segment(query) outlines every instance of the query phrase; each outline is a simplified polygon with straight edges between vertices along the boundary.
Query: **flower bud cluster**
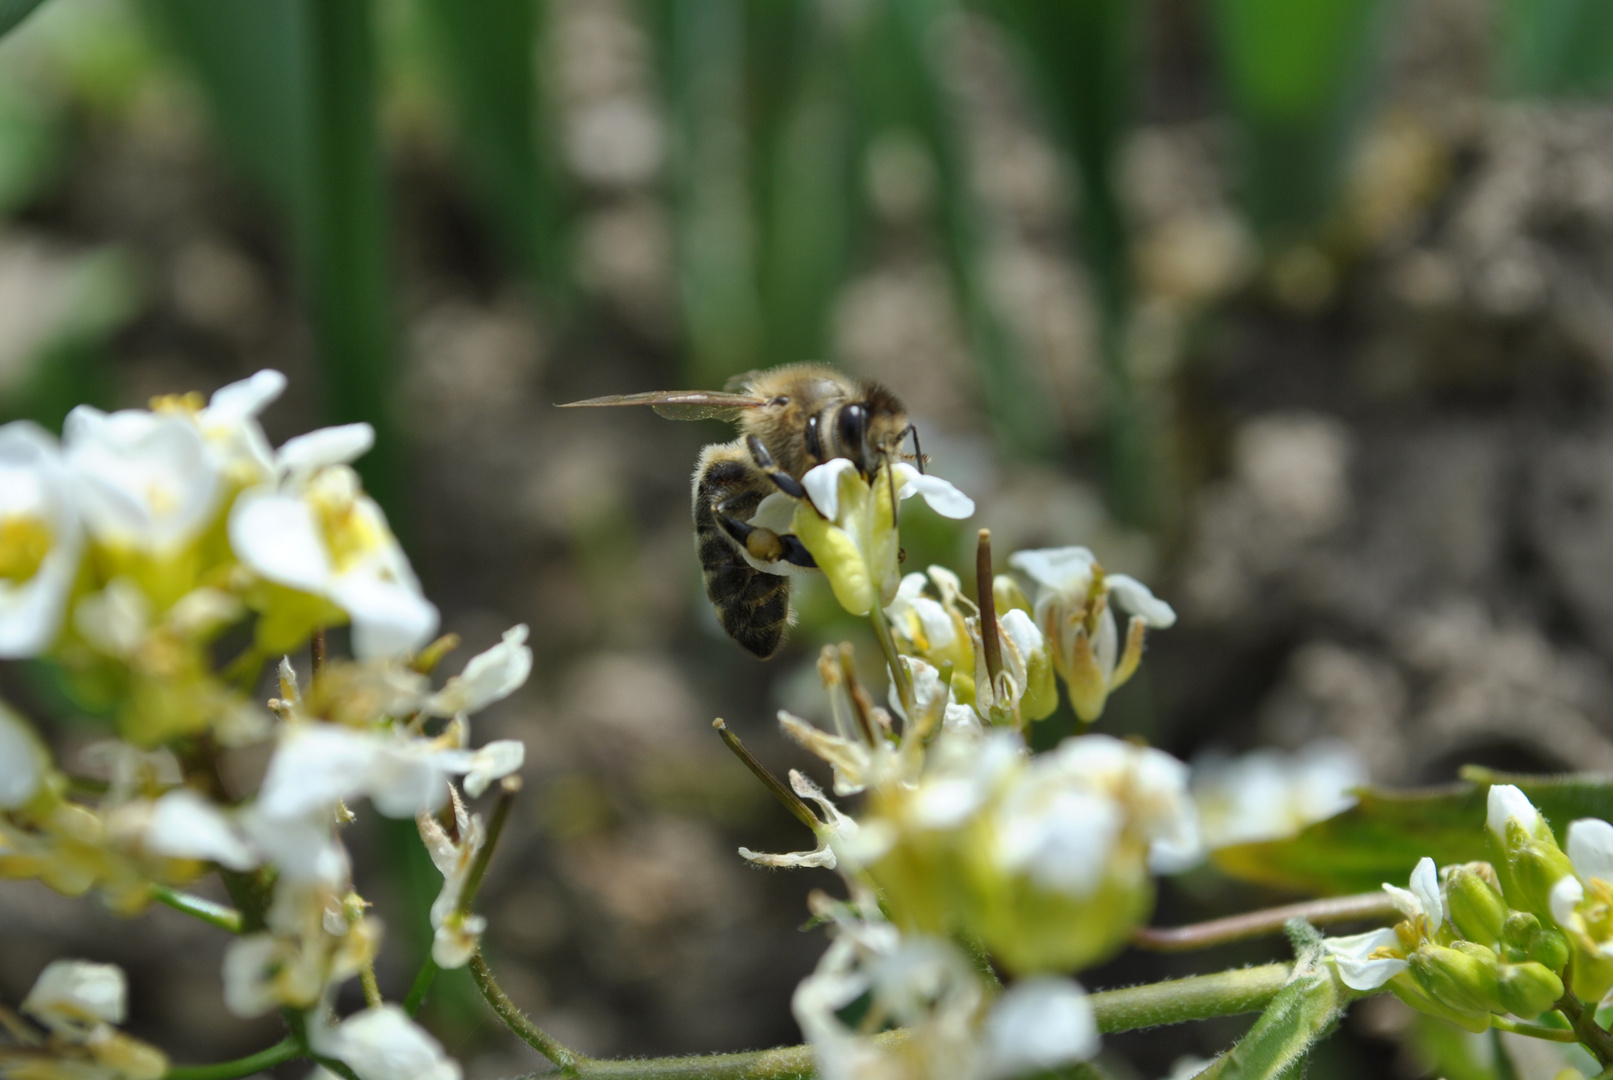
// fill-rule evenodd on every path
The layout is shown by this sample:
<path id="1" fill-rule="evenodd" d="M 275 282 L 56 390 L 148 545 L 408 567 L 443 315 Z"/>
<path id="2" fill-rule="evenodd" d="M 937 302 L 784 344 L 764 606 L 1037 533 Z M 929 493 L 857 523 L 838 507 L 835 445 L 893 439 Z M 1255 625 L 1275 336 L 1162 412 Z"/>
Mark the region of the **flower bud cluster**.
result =
<path id="1" fill-rule="evenodd" d="M 46 1080 L 157 1080 L 168 1072 L 168 1060 L 161 1051 L 116 1029 L 126 1016 L 127 981 L 123 971 L 114 965 L 61 959 L 46 965 L 19 1010 L 39 1026 L 33 1027 L 17 1022 L 0 1027 L 0 1054 L 0 1076 Z"/>

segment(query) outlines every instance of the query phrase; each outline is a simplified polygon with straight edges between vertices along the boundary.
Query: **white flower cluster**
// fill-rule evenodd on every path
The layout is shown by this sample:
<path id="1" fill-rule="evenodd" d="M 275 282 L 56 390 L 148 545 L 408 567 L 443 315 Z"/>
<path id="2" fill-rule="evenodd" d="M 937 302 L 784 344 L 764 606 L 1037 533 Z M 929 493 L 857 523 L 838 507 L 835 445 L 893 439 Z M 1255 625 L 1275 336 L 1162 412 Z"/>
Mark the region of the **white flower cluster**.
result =
<path id="1" fill-rule="evenodd" d="M 533 667 L 525 626 L 516 626 L 437 689 L 428 676 L 450 639 L 420 652 L 439 622 L 377 504 L 364 493 L 351 464 L 374 440 L 367 424 L 322 429 L 271 450 L 256 417 L 285 387 L 283 375 L 265 370 L 212 396 L 158 399 L 150 411 L 73 410 L 60 443 L 30 423 L 0 426 L 0 658 L 47 656 L 75 694 L 115 686 L 110 713 L 118 735 L 80 753 L 110 776 L 102 794 L 82 801 L 29 723 L 0 703 L 0 877 L 35 878 L 69 896 L 96 891 L 117 911 L 134 914 L 156 897 L 183 904 L 172 891 L 217 868 L 240 876 L 258 896 L 247 929 L 224 954 L 223 997 L 230 1010 L 247 1018 L 285 1007 L 305 1012 L 308 1049 L 340 1060 L 364 1080 L 457 1080 L 460 1068 L 396 1006 L 377 1005 L 338 1023 L 331 1010 L 339 984 L 370 969 L 382 930 L 356 891 L 339 831 L 366 798 L 382 816 L 414 819 L 445 883 L 431 914 L 438 966 L 462 967 L 476 951 L 485 922 L 471 911 L 467 887 L 488 832 L 454 785 L 472 799 L 521 768 L 525 748 L 511 739 L 471 747 L 470 716 L 522 687 Z M 123 976 L 115 968 L 74 962 L 49 967 L 22 1008 L 48 1031 L 41 1037 L 19 1028 L 0 1050 L 0 1075 L 154 1080 L 168 1069 L 161 1054 L 113 1030 L 123 1013 Z M 301 649 L 319 628 L 349 622 L 355 659 L 323 662 L 306 681 L 281 660 L 278 697 L 263 708 L 246 695 L 268 657 Z M 274 742 L 257 792 L 226 797 L 213 764 L 192 761 L 198 734 L 207 748 Z M 250 618 L 253 644 L 224 670 L 214 670 L 213 645 L 221 632 Z"/>
<path id="2" fill-rule="evenodd" d="M 1192 791 L 1206 848 L 1210 849 L 1293 836 L 1310 824 L 1325 820 L 1356 804 L 1354 790 L 1370 782 L 1365 759 L 1347 743 L 1334 739 L 1317 739 L 1291 755 L 1275 749 L 1261 749 L 1237 758 L 1211 751 L 1193 762 Z"/>

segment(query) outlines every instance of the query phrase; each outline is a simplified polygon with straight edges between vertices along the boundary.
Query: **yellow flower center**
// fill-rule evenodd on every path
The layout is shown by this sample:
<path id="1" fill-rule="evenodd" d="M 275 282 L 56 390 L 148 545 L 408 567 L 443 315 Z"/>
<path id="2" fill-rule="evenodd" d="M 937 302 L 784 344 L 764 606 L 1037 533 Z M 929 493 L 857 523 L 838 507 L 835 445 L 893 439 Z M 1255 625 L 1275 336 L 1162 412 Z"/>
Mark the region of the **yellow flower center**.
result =
<path id="1" fill-rule="evenodd" d="M 151 398 L 149 404 L 152 412 L 185 415 L 195 415 L 205 407 L 206 401 L 199 392 L 191 391 L 180 394 L 157 395 Z"/>
<path id="2" fill-rule="evenodd" d="M 330 469 L 309 492 L 309 501 L 314 511 L 335 572 L 339 574 L 348 570 L 372 553 L 385 549 L 389 539 L 384 526 L 377 515 L 367 513 L 359 501 L 356 478 L 342 469 Z"/>
<path id="3" fill-rule="evenodd" d="M 32 515 L 0 515 L 0 580 L 18 584 L 28 581 L 34 577 L 51 549 L 53 538 L 50 528 L 44 520 Z"/>

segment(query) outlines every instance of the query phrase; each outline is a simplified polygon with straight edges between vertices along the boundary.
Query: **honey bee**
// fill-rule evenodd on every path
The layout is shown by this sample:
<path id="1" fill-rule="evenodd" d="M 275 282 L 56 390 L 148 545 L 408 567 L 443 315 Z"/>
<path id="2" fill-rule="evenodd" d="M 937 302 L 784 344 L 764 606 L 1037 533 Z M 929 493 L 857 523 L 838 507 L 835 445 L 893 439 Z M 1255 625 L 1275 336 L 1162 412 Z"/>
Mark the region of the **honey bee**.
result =
<path id="1" fill-rule="evenodd" d="M 742 434 L 731 442 L 708 445 L 701 454 L 693 477 L 692 502 L 696 547 L 707 595 L 724 630 L 744 648 L 764 660 L 779 651 L 791 621 L 789 577 L 759 569 L 751 562 L 815 569 L 816 563 L 797 537 L 747 523 L 765 497 L 778 490 L 797 499 L 807 495 L 800 479 L 813 467 L 835 458 L 847 458 L 870 482 L 883 464 L 899 459 L 902 440 L 912 434 L 915 460 L 923 468 L 917 433 L 897 396 L 875 380 L 854 378 L 823 364 L 801 363 L 737 376 L 726 391 L 659 391 L 601 397 L 570 403 L 562 407 L 650 405 L 660 415 L 675 419 L 718 418 L 737 421 Z"/>

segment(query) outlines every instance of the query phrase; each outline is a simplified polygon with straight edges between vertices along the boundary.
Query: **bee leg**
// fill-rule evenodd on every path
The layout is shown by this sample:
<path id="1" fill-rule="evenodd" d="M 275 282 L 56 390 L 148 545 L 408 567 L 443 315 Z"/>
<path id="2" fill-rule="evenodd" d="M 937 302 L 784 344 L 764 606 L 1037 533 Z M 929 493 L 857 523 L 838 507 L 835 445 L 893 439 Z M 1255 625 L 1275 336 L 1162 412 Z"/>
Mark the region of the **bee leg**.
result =
<path id="1" fill-rule="evenodd" d="M 754 462 L 759 469 L 766 474 L 778 488 L 786 494 L 797 499 L 806 497 L 806 491 L 798 480 L 778 468 L 767 449 L 758 437 L 754 434 L 747 436 L 747 445 Z"/>
<path id="2" fill-rule="evenodd" d="M 763 562 L 785 561 L 798 566 L 815 569 L 817 565 L 810 553 L 794 534 L 780 534 L 764 527 L 754 526 L 719 512 L 715 517 L 721 528 L 738 543 L 754 558 Z"/>

